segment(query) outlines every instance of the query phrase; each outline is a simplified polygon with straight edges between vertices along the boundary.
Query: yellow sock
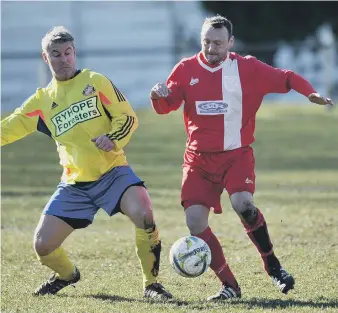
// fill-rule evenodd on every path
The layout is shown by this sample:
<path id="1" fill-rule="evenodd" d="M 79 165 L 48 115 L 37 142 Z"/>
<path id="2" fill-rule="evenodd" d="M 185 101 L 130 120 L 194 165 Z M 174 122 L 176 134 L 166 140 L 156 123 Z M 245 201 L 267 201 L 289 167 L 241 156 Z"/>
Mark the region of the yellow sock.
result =
<path id="1" fill-rule="evenodd" d="M 45 265 L 50 268 L 57 273 L 57 277 L 64 280 L 70 280 L 74 271 L 74 265 L 70 260 L 62 247 L 59 247 L 49 254 L 45 256 L 41 256 L 37 255 L 38 258 L 41 263 L 41 264 Z"/>
<path id="2" fill-rule="evenodd" d="M 161 247 L 161 242 L 159 239 L 159 234 L 156 226 L 149 229 L 136 228 L 136 252 L 140 261 L 141 266 L 143 275 L 143 286 L 144 288 L 153 283 L 157 282 L 157 278 L 159 270 L 160 257 Z"/>

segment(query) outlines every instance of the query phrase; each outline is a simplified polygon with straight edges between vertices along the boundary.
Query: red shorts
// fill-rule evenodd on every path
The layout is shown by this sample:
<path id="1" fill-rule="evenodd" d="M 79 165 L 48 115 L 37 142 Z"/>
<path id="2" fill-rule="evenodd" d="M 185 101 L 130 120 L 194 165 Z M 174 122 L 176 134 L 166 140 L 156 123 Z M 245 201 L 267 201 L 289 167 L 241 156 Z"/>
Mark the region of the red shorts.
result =
<path id="1" fill-rule="evenodd" d="M 233 193 L 247 191 L 253 194 L 255 190 L 255 174 L 254 169 L 255 165 L 255 161 L 252 148 L 248 146 L 233 150 L 222 152 L 212 153 L 198 152 L 186 150 L 184 157 L 182 186 L 181 195 L 181 202 L 185 209 L 189 206 L 199 204 L 214 209 L 214 213 L 222 213 L 221 200 L 221 195 L 225 187 L 230 197 Z"/>

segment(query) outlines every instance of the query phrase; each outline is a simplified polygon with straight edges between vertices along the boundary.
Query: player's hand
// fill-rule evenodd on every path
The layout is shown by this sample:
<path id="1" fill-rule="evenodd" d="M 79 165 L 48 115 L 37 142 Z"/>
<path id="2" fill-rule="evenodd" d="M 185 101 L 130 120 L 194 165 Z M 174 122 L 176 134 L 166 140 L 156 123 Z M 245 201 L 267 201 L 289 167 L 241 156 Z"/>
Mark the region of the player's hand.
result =
<path id="1" fill-rule="evenodd" d="M 91 139 L 91 141 L 95 143 L 96 147 L 104 151 L 108 152 L 114 149 L 115 145 L 113 141 L 109 139 L 106 135 L 102 135 Z"/>
<path id="2" fill-rule="evenodd" d="M 160 98 L 165 98 L 169 95 L 170 91 L 167 87 L 165 83 L 157 83 L 151 90 L 150 97 L 155 100 L 156 100 Z"/>
<path id="3" fill-rule="evenodd" d="M 311 102 L 321 105 L 334 105 L 333 101 L 329 98 L 323 97 L 318 93 L 313 93 L 309 95 L 308 98 Z"/>

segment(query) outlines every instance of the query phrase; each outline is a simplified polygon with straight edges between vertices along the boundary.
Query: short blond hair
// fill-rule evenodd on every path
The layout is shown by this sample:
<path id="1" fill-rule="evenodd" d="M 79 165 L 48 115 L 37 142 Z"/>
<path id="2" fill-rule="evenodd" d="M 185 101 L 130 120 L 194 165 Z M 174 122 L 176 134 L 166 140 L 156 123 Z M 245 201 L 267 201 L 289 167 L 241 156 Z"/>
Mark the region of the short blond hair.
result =
<path id="1" fill-rule="evenodd" d="M 46 51 L 50 45 L 54 43 L 58 43 L 71 42 L 74 47 L 74 38 L 71 33 L 66 27 L 62 26 L 55 26 L 55 27 L 48 31 L 41 41 L 42 51 Z"/>

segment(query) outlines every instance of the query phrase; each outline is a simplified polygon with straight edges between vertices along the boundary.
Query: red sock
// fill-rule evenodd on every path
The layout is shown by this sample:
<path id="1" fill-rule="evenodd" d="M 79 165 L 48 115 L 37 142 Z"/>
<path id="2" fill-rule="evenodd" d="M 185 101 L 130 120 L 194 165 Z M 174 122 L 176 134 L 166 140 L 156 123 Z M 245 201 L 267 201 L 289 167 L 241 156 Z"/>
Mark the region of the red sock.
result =
<path id="1" fill-rule="evenodd" d="M 208 245 L 211 251 L 212 256 L 212 260 L 210 266 L 210 268 L 214 271 L 216 275 L 220 280 L 221 282 L 231 286 L 238 289 L 238 284 L 236 280 L 225 259 L 222 248 L 217 238 L 209 227 L 205 231 L 199 234 L 194 235 L 204 240 Z"/>

